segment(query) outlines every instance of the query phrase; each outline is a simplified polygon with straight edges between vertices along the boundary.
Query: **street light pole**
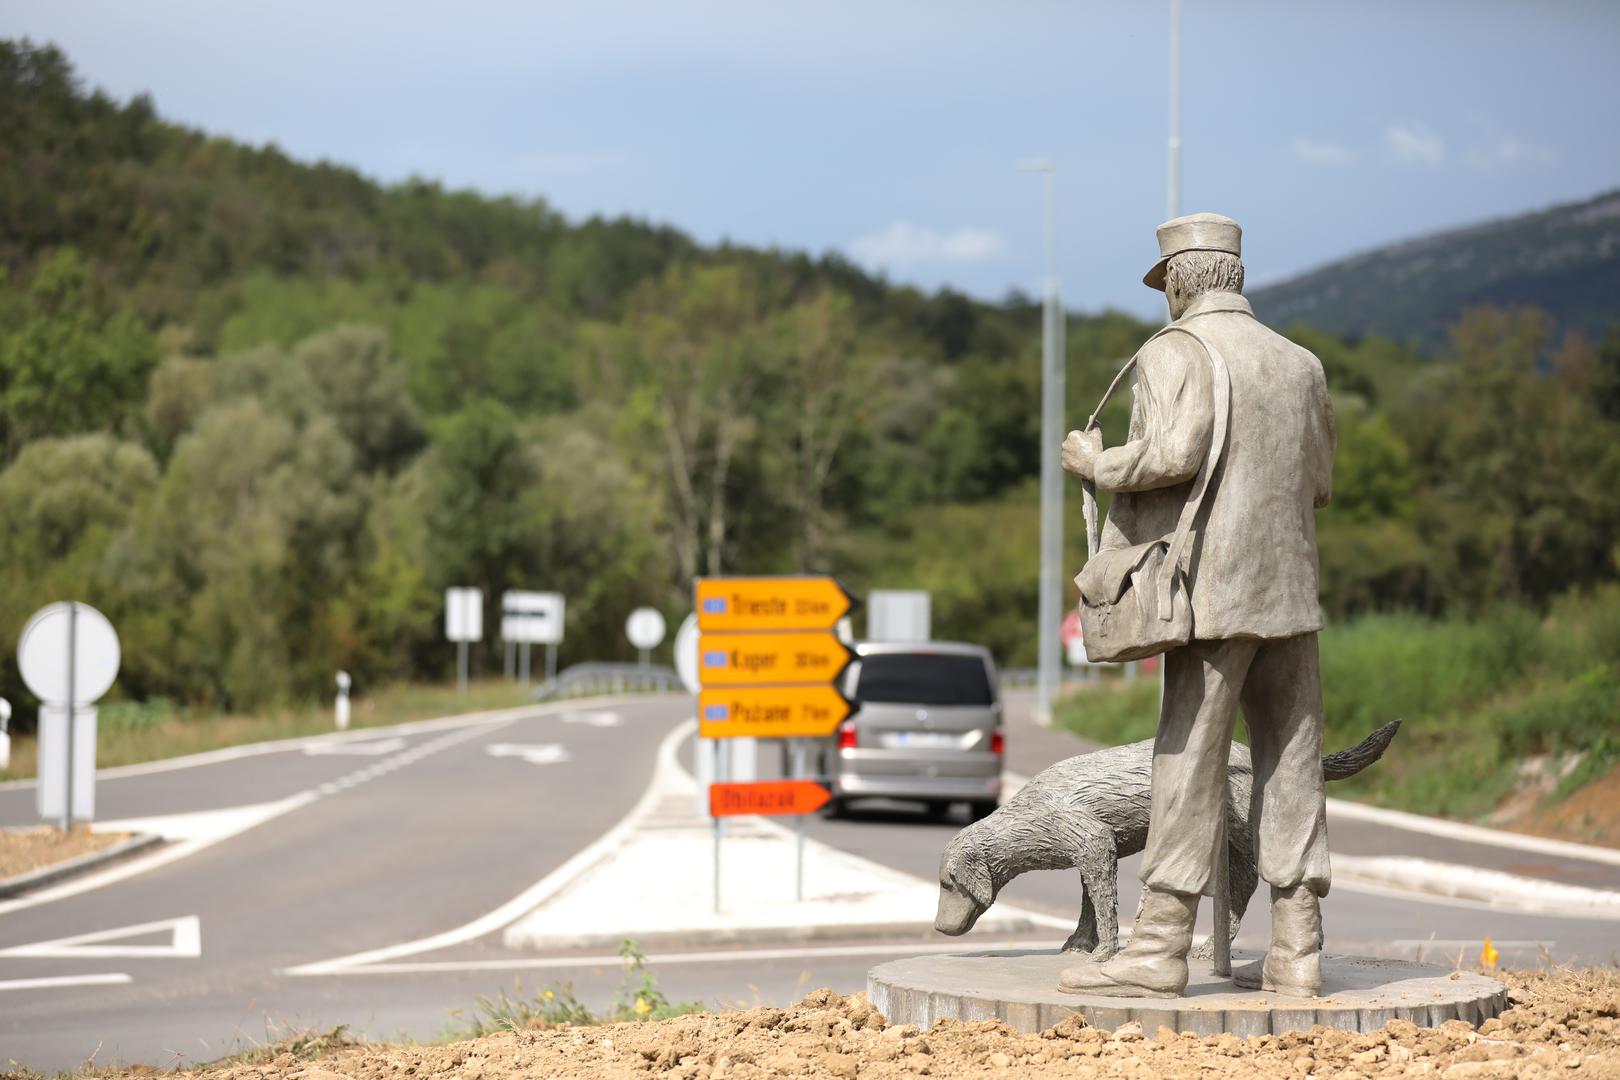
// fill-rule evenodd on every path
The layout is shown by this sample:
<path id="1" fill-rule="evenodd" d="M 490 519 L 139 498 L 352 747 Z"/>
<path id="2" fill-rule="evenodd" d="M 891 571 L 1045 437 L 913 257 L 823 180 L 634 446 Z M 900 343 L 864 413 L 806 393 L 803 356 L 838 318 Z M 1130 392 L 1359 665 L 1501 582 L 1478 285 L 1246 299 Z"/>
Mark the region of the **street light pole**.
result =
<path id="1" fill-rule="evenodd" d="M 1061 564 L 1063 538 L 1063 493 L 1059 454 L 1064 432 L 1065 369 L 1064 324 L 1056 269 L 1055 166 L 1045 159 L 1021 163 L 1022 169 L 1044 173 L 1044 256 L 1042 381 L 1040 551 L 1038 610 L 1036 721 L 1049 725 L 1060 676 Z"/>
<path id="2" fill-rule="evenodd" d="M 1181 215 L 1181 0 L 1170 0 L 1170 43 L 1169 114 L 1167 220 Z"/>

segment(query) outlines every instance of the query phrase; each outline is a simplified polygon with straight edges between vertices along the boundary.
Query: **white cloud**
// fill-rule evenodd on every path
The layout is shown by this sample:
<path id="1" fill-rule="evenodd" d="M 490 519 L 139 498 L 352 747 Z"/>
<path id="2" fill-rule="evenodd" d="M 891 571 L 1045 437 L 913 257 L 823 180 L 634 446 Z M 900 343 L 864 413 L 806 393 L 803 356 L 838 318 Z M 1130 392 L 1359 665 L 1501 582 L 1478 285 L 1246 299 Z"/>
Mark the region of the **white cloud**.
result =
<path id="1" fill-rule="evenodd" d="M 1557 164 L 1557 154 L 1547 148 L 1524 142 L 1511 135 L 1498 134 L 1490 137 L 1472 146 L 1464 156 L 1465 162 L 1472 167 L 1484 169 L 1524 164 L 1541 165 Z"/>
<path id="2" fill-rule="evenodd" d="M 858 238 L 849 245 L 849 251 L 857 261 L 875 267 L 936 263 L 962 264 L 980 262 L 998 257 L 1006 251 L 1006 239 L 996 230 L 970 227 L 963 227 L 946 232 L 904 221 L 896 221 L 881 229 Z"/>
<path id="3" fill-rule="evenodd" d="M 1329 166 L 1348 164 L 1357 160 L 1358 155 L 1351 149 L 1338 143 L 1319 141 L 1297 136 L 1290 145 L 1290 151 L 1294 157 L 1309 164 Z"/>
<path id="4" fill-rule="evenodd" d="M 1446 148 L 1439 136 L 1430 131 L 1423 124 L 1403 125 L 1396 124 L 1386 129 L 1384 142 L 1388 152 L 1397 161 L 1434 167 L 1443 163 L 1446 156 Z"/>

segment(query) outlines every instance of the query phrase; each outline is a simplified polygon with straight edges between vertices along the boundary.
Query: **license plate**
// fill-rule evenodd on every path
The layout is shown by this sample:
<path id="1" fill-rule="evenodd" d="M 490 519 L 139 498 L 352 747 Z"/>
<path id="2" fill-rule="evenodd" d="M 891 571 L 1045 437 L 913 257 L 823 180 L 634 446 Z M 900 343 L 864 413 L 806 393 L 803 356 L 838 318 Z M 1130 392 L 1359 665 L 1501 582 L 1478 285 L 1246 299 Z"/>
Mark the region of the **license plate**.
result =
<path id="1" fill-rule="evenodd" d="M 961 747 L 961 736 L 947 733 L 929 732 L 899 732 L 884 734 L 883 739 L 884 746 L 892 748 L 925 749 L 952 749 Z"/>

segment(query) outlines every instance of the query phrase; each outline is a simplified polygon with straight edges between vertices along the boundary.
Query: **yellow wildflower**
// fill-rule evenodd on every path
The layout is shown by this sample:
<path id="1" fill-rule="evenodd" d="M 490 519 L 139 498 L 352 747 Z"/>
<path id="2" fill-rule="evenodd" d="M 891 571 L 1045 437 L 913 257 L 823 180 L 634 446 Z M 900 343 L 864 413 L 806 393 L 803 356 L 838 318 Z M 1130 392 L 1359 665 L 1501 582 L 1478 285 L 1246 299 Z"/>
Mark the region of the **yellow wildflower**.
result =
<path id="1" fill-rule="evenodd" d="M 640 1016 L 645 1016 L 652 1011 L 652 1005 L 644 998 L 638 996 L 634 1008 L 635 1012 Z"/>
<path id="2" fill-rule="evenodd" d="M 1493 969 L 1497 967 L 1499 959 L 1499 952 L 1492 943 L 1491 938 L 1487 935 L 1484 940 L 1484 944 L 1480 959 L 1482 966 Z"/>

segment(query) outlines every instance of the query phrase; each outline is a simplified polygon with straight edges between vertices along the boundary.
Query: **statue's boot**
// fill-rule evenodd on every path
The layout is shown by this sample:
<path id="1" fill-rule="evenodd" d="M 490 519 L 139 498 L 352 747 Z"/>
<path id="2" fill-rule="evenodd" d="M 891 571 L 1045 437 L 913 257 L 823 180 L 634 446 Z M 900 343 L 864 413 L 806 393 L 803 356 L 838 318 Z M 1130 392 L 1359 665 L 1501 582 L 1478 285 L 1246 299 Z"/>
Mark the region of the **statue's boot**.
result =
<path id="1" fill-rule="evenodd" d="M 1237 986 L 1246 989 L 1257 989 L 1292 997 L 1317 997 L 1322 989 L 1321 959 L 1322 929 L 1319 898 L 1302 884 L 1285 890 L 1272 887 L 1272 933 L 1270 946 L 1263 959 L 1235 968 L 1232 977 Z"/>
<path id="2" fill-rule="evenodd" d="M 1145 890 L 1129 943 L 1113 958 L 1103 963 L 1084 961 L 1060 971 L 1059 990 L 1122 997 L 1177 997 L 1184 991 L 1188 980 L 1187 954 L 1190 949 L 1198 896 L 1151 889 Z"/>

